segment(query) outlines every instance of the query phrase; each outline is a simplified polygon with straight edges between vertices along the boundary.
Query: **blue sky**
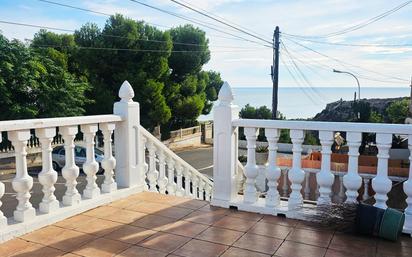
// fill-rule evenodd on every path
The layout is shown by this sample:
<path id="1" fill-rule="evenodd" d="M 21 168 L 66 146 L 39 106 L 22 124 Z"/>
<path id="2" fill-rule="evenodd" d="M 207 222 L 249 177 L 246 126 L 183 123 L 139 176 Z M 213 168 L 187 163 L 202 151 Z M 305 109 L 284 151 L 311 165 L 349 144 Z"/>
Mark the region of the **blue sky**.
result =
<path id="1" fill-rule="evenodd" d="M 275 26 L 279 25 L 282 32 L 307 36 L 322 35 L 341 30 L 373 17 L 406 1 L 366 0 L 320 0 L 316 1 L 302 0 L 277 1 L 263 0 L 193 0 L 191 4 L 216 14 L 262 35 L 270 41 Z M 283 37 L 284 42 L 296 63 L 307 78 L 309 85 L 301 79 L 298 85 L 287 71 L 287 67 L 297 76 L 292 63 L 284 50 L 280 52 L 285 63 L 280 63 L 280 87 L 303 86 L 340 86 L 353 87 L 355 82 L 350 76 L 330 72 L 332 68 L 359 72 L 362 86 L 385 86 L 408 87 L 409 82 L 388 78 L 393 77 L 409 80 L 412 73 L 412 46 L 392 47 L 351 47 L 324 45 L 311 42 L 298 41 L 302 44 L 329 56 L 351 64 L 345 67 L 334 61 L 297 45 Z M 209 37 L 212 56 L 205 69 L 212 69 L 221 72 L 223 78 L 235 87 L 255 86 L 270 87 L 272 82 L 269 75 L 272 58 L 272 50 L 256 44 L 225 38 L 229 36 L 203 27 Z M 94 22 L 104 27 L 106 16 L 61 7 L 33 0 L 0 0 L 0 20 L 10 21 L 70 29 L 76 29 L 86 22 Z M 375 44 L 412 44 L 412 3 L 399 11 L 362 29 L 339 36 L 318 40 L 334 43 Z M 90 0 L 86 1 L 74 0 L 56 0 L 54 1 L 107 13 L 120 13 L 132 18 L 171 27 L 187 23 L 187 22 L 126 0 Z M 38 29 L 0 24 L 0 31 L 9 38 L 30 39 Z M 148 1 L 141 0 L 164 9 L 209 22 L 213 22 L 167 0 Z M 243 37 L 248 37 L 226 28 L 224 29 Z M 382 80 L 386 82 L 371 81 L 367 79 Z"/>

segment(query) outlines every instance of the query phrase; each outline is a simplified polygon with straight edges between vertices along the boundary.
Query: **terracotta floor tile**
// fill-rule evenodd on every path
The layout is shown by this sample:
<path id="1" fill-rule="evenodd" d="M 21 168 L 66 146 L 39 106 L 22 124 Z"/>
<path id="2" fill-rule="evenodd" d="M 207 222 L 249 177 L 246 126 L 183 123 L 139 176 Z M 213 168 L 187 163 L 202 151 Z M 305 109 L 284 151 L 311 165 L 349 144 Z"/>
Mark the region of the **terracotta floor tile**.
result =
<path id="1" fill-rule="evenodd" d="M 138 203 L 142 201 L 138 200 L 135 200 L 127 198 L 126 199 L 118 200 L 108 204 L 108 206 L 114 207 L 116 208 L 123 209 L 127 207 Z"/>
<path id="2" fill-rule="evenodd" d="M 168 254 L 167 253 L 151 249 L 145 248 L 138 246 L 131 246 L 133 247 L 129 248 L 123 252 L 115 256 L 122 257 L 164 257 Z"/>
<path id="3" fill-rule="evenodd" d="M 333 233 L 329 231 L 320 231 L 303 229 L 299 229 L 295 228 L 287 237 L 286 240 L 303 243 L 322 247 L 328 247 L 330 243 L 333 236 Z"/>
<path id="4" fill-rule="evenodd" d="M 334 254 L 337 256 L 347 254 L 352 254 L 356 253 L 358 256 L 367 257 L 371 257 L 375 256 L 376 250 L 376 244 L 374 239 L 358 236 L 354 236 L 343 234 L 335 234 L 329 246 L 330 249 L 337 251 L 338 252 L 331 251 L 330 255 Z"/>
<path id="5" fill-rule="evenodd" d="M 297 225 L 298 221 L 293 219 L 282 217 L 275 216 L 271 215 L 266 215 L 258 222 L 261 222 L 275 224 L 293 227 Z"/>
<path id="6" fill-rule="evenodd" d="M 136 204 L 134 204 L 125 208 L 126 209 L 133 211 L 141 212 L 149 214 L 154 214 L 165 209 L 170 208 L 170 205 L 160 203 L 143 201 Z"/>
<path id="7" fill-rule="evenodd" d="M 181 220 L 175 222 L 165 226 L 162 230 L 164 232 L 180 235 L 190 237 L 194 237 L 206 229 L 208 226 L 200 224 L 190 222 Z"/>
<path id="8" fill-rule="evenodd" d="M 77 227 L 82 226 L 85 224 L 86 224 L 92 220 L 96 219 L 96 218 L 80 214 L 66 219 L 58 222 L 53 225 L 56 226 L 64 228 L 73 229 L 74 229 Z"/>
<path id="9" fill-rule="evenodd" d="M 187 208 L 191 209 L 196 210 L 203 207 L 204 205 L 205 207 L 208 203 L 205 201 L 198 200 L 194 199 L 189 199 L 189 200 L 182 202 L 175 206 L 178 207 L 183 208 Z"/>
<path id="10" fill-rule="evenodd" d="M 167 217 L 172 218 L 180 219 L 186 216 L 192 212 L 193 212 L 193 210 L 185 208 L 175 207 L 169 206 L 171 207 L 162 210 L 155 213 L 154 214 Z"/>
<path id="11" fill-rule="evenodd" d="M 233 246 L 240 248 L 259 252 L 269 254 L 274 254 L 281 244 L 282 244 L 283 240 L 278 239 L 254 234 L 247 233 L 234 243 Z"/>
<path id="12" fill-rule="evenodd" d="M 223 218 L 214 223 L 213 226 L 226 228 L 235 230 L 245 232 L 255 225 L 256 223 L 257 222 L 253 221 L 242 219 L 227 216 Z"/>
<path id="13" fill-rule="evenodd" d="M 231 245 L 243 235 L 245 233 L 241 232 L 232 230 L 216 227 L 210 227 L 195 237 L 202 240 L 228 245 Z"/>
<path id="14" fill-rule="evenodd" d="M 169 253 L 174 251 L 190 240 L 191 239 L 186 237 L 160 232 L 159 232 L 139 243 L 139 245 L 148 248 L 165 252 Z"/>
<path id="15" fill-rule="evenodd" d="M 326 249 L 327 248 L 323 248 L 315 246 L 300 243 L 288 241 L 286 241 L 279 247 L 280 248 L 276 251 L 275 256 L 284 257 L 321 257 L 325 255 Z"/>
<path id="16" fill-rule="evenodd" d="M 401 235 L 398 240 L 397 242 L 394 242 L 383 239 L 378 239 L 376 240 L 376 244 L 377 244 L 379 249 L 392 249 L 402 247 L 407 247 L 412 248 L 412 237 L 408 235 Z"/>
<path id="17" fill-rule="evenodd" d="M 60 233 L 61 234 L 57 234 L 56 233 L 55 238 L 50 239 L 50 241 L 47 245 L 51 247 L 59 249 L 68 252 L 73 250 L 86 243 L 91 241 L 91 240 L 95 239 L 95 236 L 72 230 L 65 230 Z"/>
<path id="18" fill-rule="evenodd" d="M 92 234 L 98 236 L 102 236 L 109 233 L 114 230 L 120 228 L 123 224 L 107 220 L 99 219 L 92 219 L 94 220 L 90 220 L 87 224 L 82 224 L 81 226 L 77 226 L 74 230 L 79 231 L 85 233 Z"/>
<path id="19" fill-rule="evenodd" d="M 250 220 L 254 221 L 258 221 L 263 218 L 264 215 L 256 213 L 241 211 L 234 210 L 230 210 L 228 214 L 227 214 L 228 216 L 237 218 Z"/>
<path id="20" fill-rule="evenodd" d="M 199 211 L 210 212 L 217 214 L 225 215 L 229 213 L 229 209 L 218 207 L 212 206 L 209 204 L 206 205 L 201 208 L 197 210 Z"/>
<path id="21" fill-rule="evenodd" d="M 269 257 L 270 255 L 265 254 L 251 251 L 243 249 L 232 247 L 231 247 L 220 257 Z"/>
<path id="22" fill-rule="evenodd" d="M 363 255 L 362 253 L 355 251 L 340 251 L 332 249 L 328 249 L 326 253 L 325 257 L 360 257 L 371 256 L 375 256 L 375 252 L 368 253 L 370 254 L 368 255 Z"/>
<path id="23" fill-rule="evenodd" d="M 118 229 L 111 232 L 105 235 L 104 238 L 121 241 L 127 243 L 132 244 L 136 244 L 141 241 L 151 236 L 156 233 L 156 231 L 129 225 L 123 225 Z"/>
<path id="24" fill-rule="evenodd" d="M 102 218 L 108 220 L 122 223 L 127 224 L 131 223 L 149 214 L 139 212 L 122 209 L 117 209 L 117 211 L 108 215 Z"/>
<path id="25" fill-rule="evenodd" d="M 225 215 L 213 212 L 197 211 L 195 211 L 184 217 L 185 220 L 193 222 L 207 225 L 211 225 L 224 217 L 225 217 Z"/>
<path id="26" fill-rule="evenodd" d="M 24 257 L 54 257 L 61 256 L 66 253 L 65 252 L 52 248 L 38 244 L 35 244 L 21 251 L 9 256 Z"/>
<path id="27" fill-rule="evenodd" d="M 82 246 L 78 249 L 72 252 L 76 254 L 87 257 L 104 257 L 113 256 L 121 252 L 122 252 L 131 246 L 132 245 L 117 241 L 104 238 L 99 238 L 97 239 L 92 241 Z"/>
<path id="28" fill-rule="evenodd" d="M 5 257 L 11 256 L 12 254 L 16 254 L 36 244 L 33 243 L 19 238 L 16 238 L 0 244 L 0 256 Z"/>
<path id="29" fill-rule="evenodd" d="M 159 231 L 163 229 L 164 226 L 174 223 L 177 219 L 160 216 L 154 215 L 148 215 L 130 224 L 131 225 L 145 228 Z"/>
<path id="30" fill-rule="evenodd" d="M 339 245 L 346 247 L 354 246 L 365 247 L 376 247 L 377 242 L 375 238 L 373 237 L 369 237 L 357 235 L 353 235 L 340 233 L 335 233 L 333 237 L 331 242 L 331 246 L 334 245 L 334 246 Z M 387 242 L 386 239 L 385 242 Z"/>
<path id="31" fill-rule="evenodd" d="M 408 247 L 400 247 L 396 249 L 379 249 L 379 244 L 376 257 L 408 257 L 412 256 L 412 248 Z"/>
<path id="32" fill-rule="evenodd" d="M 332 229 L 323 225 L 311 222 L 305 221 L 299 221 L 296 225 L 295 227 L 297 228 L 311 230 L 332 231 Z"/>
<path id="33" fill-rule="evenodd" d="M 83 213 L 81 214 L 84 215 L 98 218 L 102 218 L 119 211 L 118 208 L 116 208 L 109 206 L 100 206 L 102 207 L 98 207 Z"/>
<path id="34" fill-rule="evenodd" d="M 248 231 L 248 233 L 252 233 L 266 236 L 273 237 L 281 239 L 285 239 L 293 229 L 292 227 L 285 226 L 267 223 L 259 222 L 257 224 Z"/>
<path id="35" fill-rule="evenodd" d="M 29 241 L 36 243 L 45 245 L 47 244 L 58 235 L 64 231 L 66 230 L 66 229 L 54 226 L 48 226 L 43 228 L 42 228 L 29 233 L 22 236 L 20 237 L 24 240 Z"/>
<path id="36" fill-rule="evenodd" d="M 64 257 L 78 257 L 81 255 L 77 255 L 72 253 L 67 253 L 62 256 Z"/>
<path id="37" fill-rule="evenodd" d="M 224 245 L 203 241 L 194 239 L 189 242 L 180 248 L 175 251 L 174 254 L 181 256 L 188 257 L 216 257 L 221 255 L 221 254 L 229 247 Z"/>

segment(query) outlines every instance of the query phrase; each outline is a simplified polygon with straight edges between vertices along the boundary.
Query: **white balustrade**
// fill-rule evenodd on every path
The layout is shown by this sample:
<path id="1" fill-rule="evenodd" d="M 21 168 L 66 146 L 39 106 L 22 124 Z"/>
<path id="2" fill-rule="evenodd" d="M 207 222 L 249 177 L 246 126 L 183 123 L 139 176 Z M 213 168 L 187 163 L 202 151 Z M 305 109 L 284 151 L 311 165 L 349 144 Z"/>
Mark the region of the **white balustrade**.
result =
<path id="1" fill-rule="evenodd" d="M 156 168 L 156 148 L 153 142 L 148 140 L 147 147 L 149 154 L 149 169 L 147 175 L 148 180 L 149 184 L 149 191 L 154 192 L 158 192 L 156 187 L 157 183 L 157 178 L 158 180 L 159 173 Z"/>
<path id="2" fill-rule="evenodd" d="M 347 132 L 346 138 L 349 149 L 348 156 L 349 154 L 348 169 L 348 173 L 343 177 L 343 181 L 344 185 L 347 189 L 346 194 L 347 197 L 346 202 L 350 203 L 351 202 L 357 202 L 358 191 L 362 184 L 362 179 L 358 173 L 358 166 L 359 148 L 361 144 L 361 139 L 362 135 L 358 132 Z"/>
<path id="3" fill-rule="evenodd" d="M 206 201 L 210 201 L 211 196 L 212 192 L 212 188 L 210 184 L 207 183 L 205 187 L 205 199 Z"/>
<path id="4" fill-rule="evenodd" d="M 16 197 L 18 201 L 18 204 L 14 213 L 14 219 L 19 222 L 24 222 L 32 219 L 36 216 L 35 210 L 29 200 L 30 200 L 31 195 L 30 191 L 33 186 L 33 179 L 29 176 L 27 168 L 26 151 L 27 142 L 30 138 L 30 131 L 28 130 L 9 131 L 9 139 L 14 147 L 15 151 L 16 173 L 15 177 L 12 182 L 12 187 L 17 193 Z"/>
<path id="5" fill-rule="evenodd" d="M 52 158 L 52 150 L 51 143 L 56 134 L 56 128 L 46 128 L 42 129 L 37 129 L 36 134 L 41 144 L 42 152 L 42 170 L 38 176 L 39 181 L 43 188 L 42 189 L 44 195 L 41 202 L 39 205 L 40 212 L 47 213 L 57 210 L 59 207 L 59 203 L 54 194 L 55 189 L 54 185 L 57 181 L 58 173 L 53 169 Z"/>
<path id="6" fill-rule="evenodd" d="M 293 156 L 292 168 L 289 170 L 288 177 L 291 182 L 291 189 L 292 191 L 289 197 L 288 206 L 291 210 L 295 208 L 303 203 L 303 198 L 301 194 L 302 183 L 304 180 L 305 172 L 301 168 L 301 158 L 303 138 L 304 135 L 303 130 L 290 130 L 290 136 L 293 146 L 292 150 Z"/>
<path id="7" fill-rule="evenodd" d="M 412 164 L 411 166 L 412 160 L 412 135 L 408 135 L 408 147 L 410 152 L 409 155 L 409 160 L 410 164 L 409 169 L 409 175 L 408 179 L 405 183 L 404 181 L 403 187 L 404 191 L 407 196 L 406 202 L 407 206 L 405 210 L 405 226 L 410 233 L 412 233 Z"/>
<path id="8" fill-rule="evenodd" d="M 168 194 L 173 195 L 177 194 L 176 193 L 176 184 L 174 180 L 175 175 L 174 177 L 175 161 L 173 160 L 174 159 L 169 157 L 167 160 L 167 179 L 168 181 L 167 186 L 167 190 Z M 180 172 L 180 188 L 181 186 L 181 170 Z"/>
<path id="9" fill-rule="evenodd" d="M 83 194 L 85 198 L 91 198 L 89 199 L 95 198 L 100 195 L 100 190 L 96 183 L 96 175 L 99 169 L 99 165 L 96 161 L 95 156 L 95 152 L 94 148 L 95 144 L 94 138 L 98 128 L 96 124 L 81 125 L 81 131 L 83 132 L 86 145 L 86 161 L 83 165 L 83 171 L 87 174 L 86 178 L 87 184 Z"/>
<path id="10" fill-rule="evenodd" d="M 181 164 L 177 163 L 176 166 L 176 182 L 177 180 L 176 188 L 175 192 L 176 196 L 180 196 L 180 197 L 185 195 L 185 191 L 183 187 L 183 166 L 182 168 Z"/>
<path id="11" fill-rule="evenodd" d="M 167 193 L 166 192 L 166 187 L 168 183 L 168 180 L 166 176 L 166 157 L 164 153 L 161 149 L 158 149 L 157 156 L 158 156 L 159 164 L 159 171 L 157 180 L 157 184 L 159 188 L 159 192 L 163 194 Z"/>
<path id="12" fill-rule="evenodd" d="M 333 143 L 333 131 L 319 131 L 319 136 L 320 142 L 322 146 L 322 150 L 321 171 L 316 174 L 317 183 L 319 186 L 319 190 L 320 196 L 317 200 L 318 204 L 330 203 L 332 198 L 330 198 L 332 186 L 334 182 L 334 176 L 330 170 L 331 166 L 331 147 Z"/>
<path id="13" fill-rule="evenodd" d="M 203 199 L 205 194 L 205 188 L 206 184 L 204 180 L 199 180 L 198 187 L 198 199 Z"/>
<path id="14" fill-rule="evenodd" d="M 199 189 L 199 182 L 200 182 L 198 177 L 197 176 L 193 176 L 192 179 L 192 192 L 191 197 L 194 199 L 198 199 L 199 197 L 199 193 L 198 195 Z"/>
<path id="15" fill-rule="evenodd" d="M 388 198 L 387 194 L 388 194 L 391 189 L 392 185 L 391 181 L 388 177 L 388 169 L 389 149 L 391 148 L 392 138 L 392 134 L 388 134 L 378 133 L 376 136 L 376 141 L 378 149 L 378 155 L 377 176 L 372 179 L 372 188 L 376 193 L 374 197 L 376 201 L 375 206 L 383 209 L 387 208 L 386 202 Z"/>
<path id="16" fill-rule="evenodd" d="M 66 181 L 65 186 L 66 184 L 66 190 L 62 200 L 63 205 L 69 206 L 79 204 L 81 200 L 81 197 L 76 187 L 77 185 L 77 178 L 79 175 L 79 169 L 75 163 L 75 156 L 74 149 L 75 147 L 74 142 L 75 136 L 78 132 L 78 126 L 67 126 L 60 128 L 59 132 L 61 133 L 64 140 L 65 156 L 65 165 L 62 170 L 62 175 Z"/>
<path id="17" fill-rule="evenodd" d="M 244 202 L 248 204 L 252 204 L 256 202 L 258 197 L 256 188 L 255 184 L 256 182 L 256 178 L 258 175 L 258 167 L 256 164 L 256 155 L 255 157 L 256 141 L 258 130 L 255 128 L 248 128 L 248 127 L 244 129 L 244 133 L 246 137 L 247 143 L 247 163 L 245 167 L 245 175 L 246 177 L 244 193 Z"/>
<path id="18" fill-rule="evenodd" d="M 268 181 L 268 189 L 266 197 L 266 207 L 272 208 L 280 204 L 280 198 L 279 193 L 277 189 L 278 183 L 278 179 L 280 178 L 281 172 L 280 168 L 277 165 L 277 142 L 279 138 L 279 129 L 266 129 L 265 134 L 269 144 L 268 148 L 269 152 L 268 161 L 268 165 L 266 171 L 266 177 Z"/>
<path id="19" fill-rule="evenodd" d="M 101 163 L 102 167 L 104 171 L 105 178 L 101 189 L 103 193 L 111 193 L 117 189 L 117 184 L 114 179 L 114 171 L 116 164 L 116 160 L 113 156 L 112 151 L 112 135 L 115 128 L 115 123 L 104 123 L 99 126 L 103 134 L 104 146 L 104 158 Z"/>
<path id="20" fill-rule="evenodd" d="M 147 139 L 146 137 L 142 137 L 142 139 L 144 155 L 143 163 L 144 167 L 143 175 L 142 179 L 145 181 L 144 186 L 144 190 L 146 191 L 150 190 L 149 189 L 148 183 L 146 183 L 147 174 L 149 170 L 149 166 L 147 162 L 146 153 L 146 149 L 148 152 L 147 145 Z"/>
<path id="21" fill-rule="evenodd" d="M 183 174 L 185 179 L 185 196 L 191 196 L 191 180 L 192 178 L 190 170 L 188 168 L 184 168 Z"/>

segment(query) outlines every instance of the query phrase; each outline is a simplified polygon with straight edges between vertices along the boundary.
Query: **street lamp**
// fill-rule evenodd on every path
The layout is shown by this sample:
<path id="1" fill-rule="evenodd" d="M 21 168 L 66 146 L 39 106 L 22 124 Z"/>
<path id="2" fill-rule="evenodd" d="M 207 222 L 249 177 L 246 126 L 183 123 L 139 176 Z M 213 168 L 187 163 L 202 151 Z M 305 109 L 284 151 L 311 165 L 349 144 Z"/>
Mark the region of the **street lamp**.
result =
<path id="1" fill-rule="evenodd" d="M 342 71 L 334 69 L 333 68 L 333 72 L 338 73 L 343 73 L 348 74 L 354 77 L 356 80 L 358 87 L 358 100 L 360 100 L 360 84 L 358 78 L 352 73 L 346 71 Z"/>

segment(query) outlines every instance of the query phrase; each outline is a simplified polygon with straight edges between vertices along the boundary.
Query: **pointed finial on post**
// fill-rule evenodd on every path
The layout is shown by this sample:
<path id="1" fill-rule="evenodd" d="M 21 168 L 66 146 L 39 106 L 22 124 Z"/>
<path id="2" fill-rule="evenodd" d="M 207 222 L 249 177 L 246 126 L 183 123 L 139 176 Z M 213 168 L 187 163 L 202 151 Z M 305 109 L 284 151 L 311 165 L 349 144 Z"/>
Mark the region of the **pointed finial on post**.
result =
<path id="1" fill-rule="evenodd" d="M 221 104 L 230 105 L 234 98 L 231 88 L 228 82 L 224 82 L 219 92 L 218 97 L 219 100 Z"/>
<path id="2" fill-rule="evenodd" d="M 126 79 L 121 86 L 121 87 L 119 91 L 118 95 L 121 99 L 121 102 L 131 102 L 134 100 L 132 100 L 134 96 L 134 91 L 132 87 L 128 81 Z"/>

